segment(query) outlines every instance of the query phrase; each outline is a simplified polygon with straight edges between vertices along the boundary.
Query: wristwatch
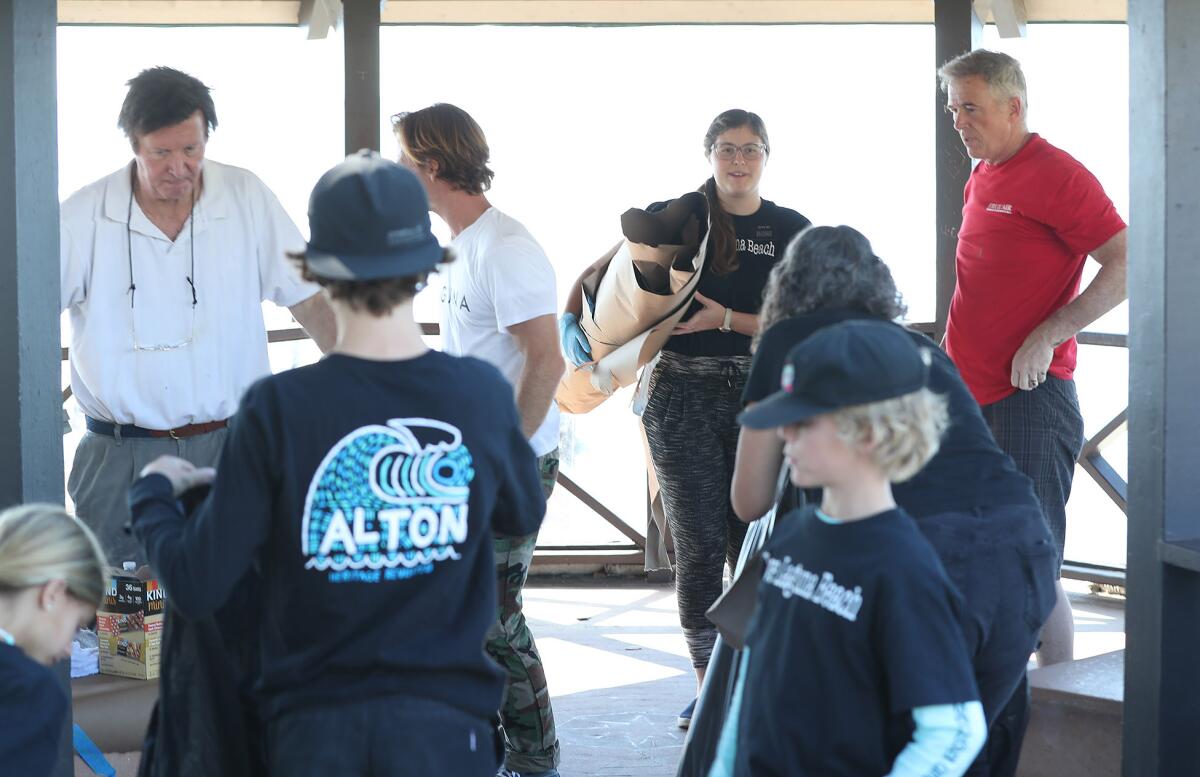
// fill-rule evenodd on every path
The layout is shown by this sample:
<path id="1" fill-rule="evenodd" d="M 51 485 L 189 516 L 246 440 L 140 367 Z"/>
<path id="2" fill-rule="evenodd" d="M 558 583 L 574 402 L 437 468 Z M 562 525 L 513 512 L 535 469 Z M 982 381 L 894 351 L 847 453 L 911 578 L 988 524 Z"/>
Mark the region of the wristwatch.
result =
<path id="1" fill-rule="evenodd" d="M 732 331 L 732 319 L 733 311 L 731 307 L 726 307 L 725 310 L 723 322 L 719 329 L 720 332 L 727 333 Z"/>

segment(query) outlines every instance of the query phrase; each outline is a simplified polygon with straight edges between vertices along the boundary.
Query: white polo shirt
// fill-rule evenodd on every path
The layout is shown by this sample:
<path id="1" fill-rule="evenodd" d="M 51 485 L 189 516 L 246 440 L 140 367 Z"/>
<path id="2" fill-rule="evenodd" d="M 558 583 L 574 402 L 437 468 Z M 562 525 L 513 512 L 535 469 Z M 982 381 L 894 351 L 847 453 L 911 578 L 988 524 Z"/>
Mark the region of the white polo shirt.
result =
<path id="1" fill-rule="evenodd" d="M 507 328 L 539 316 L 557 313 L 555 274 L 553 268 L 541 247 L 522 224 L 492 207 L 452 240 L 455 260 L 439 270 L 443 280 L 441 333 L 444 351 L 452 355 L 477 357 L 494 365 L 515 388 L 526 360 Z M 559 409 L 552 399 L 546 418 L 530 440 L 535 455 L 542 456 L 558 447 L 559 429 Z"/>
<path id="2" fill-rule="evenodd" d="M 105 421 L 161 430 L 232 417 L 244 390 L 254 381 L 270 372 L 261 303 L 264 299 L 289 308 L 319 291 L 315 285 L 304 283 L 284 253 L 304 249 L 304 240 L 272 192 L 250 171 L 206 160 L 203 166 L 203 189 L 192 216 L 173 243 L 145 216 L 135 199 L 130 214 L 131 170 L 129 165 L 71 195 L 61 206 L 61 308 L 70 311 L 71 330 L 70 357 L 72 390 L 85 415 Z M 191 272 L 193 247 L 197 305 L 186 279 Z M 136 290 L 130 295 L 130 256 Z"/>

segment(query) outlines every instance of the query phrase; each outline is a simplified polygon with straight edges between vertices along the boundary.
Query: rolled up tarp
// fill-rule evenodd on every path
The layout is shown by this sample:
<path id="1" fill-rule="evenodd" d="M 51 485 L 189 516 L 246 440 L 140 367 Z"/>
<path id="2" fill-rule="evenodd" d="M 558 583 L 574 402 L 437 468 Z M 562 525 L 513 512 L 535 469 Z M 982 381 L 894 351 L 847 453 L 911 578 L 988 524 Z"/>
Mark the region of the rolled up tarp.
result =
<path id="1" fill-rule="evenodd" d="M 583 304 L 579 324 L 588 339 L 594 362 L 568 370 L 560 382 L 555 397 L 561 410 L 578 415 L 592 410 L 621 387 L 635 383 L 638 371 L 661 350 L 692 302 L 705 262 L 709 219 L 707 201 L 702 193 L 691 192 L 670 202 L 666 208 L 653 212 L 633 208 L 620 217 L 624 239 L 582 281 Z"/>

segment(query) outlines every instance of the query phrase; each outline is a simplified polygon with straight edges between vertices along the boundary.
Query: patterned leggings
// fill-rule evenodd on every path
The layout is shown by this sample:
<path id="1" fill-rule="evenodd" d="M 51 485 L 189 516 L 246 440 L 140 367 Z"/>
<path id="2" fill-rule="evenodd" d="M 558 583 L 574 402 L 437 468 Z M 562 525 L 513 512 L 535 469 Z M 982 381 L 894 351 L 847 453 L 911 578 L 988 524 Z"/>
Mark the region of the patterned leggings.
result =
<path id="1" fill-rule="evenodd" d="M 741 396 L 750 362 L 750 357 L 685 357 L 665 351 L 651 378 L 650 396 L 642 418 L 651 455 L 661 489 L 664 509 L 674 543 L 676 570 L 676 590 L 680 619 L 694 668 L 707 667 L 717 632 L 705 614 L 721 593 L 724 563 L 734 567 L 748 526 L 736 517 L 729 498 L 739 431 L 736 417 L 741 408 Z"/>

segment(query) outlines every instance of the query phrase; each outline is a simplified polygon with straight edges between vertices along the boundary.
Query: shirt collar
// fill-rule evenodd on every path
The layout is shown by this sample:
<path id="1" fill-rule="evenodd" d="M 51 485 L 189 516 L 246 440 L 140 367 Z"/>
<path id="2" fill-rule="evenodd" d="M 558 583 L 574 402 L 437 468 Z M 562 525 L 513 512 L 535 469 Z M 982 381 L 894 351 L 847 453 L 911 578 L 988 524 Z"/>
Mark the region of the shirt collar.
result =
<path id="1" fill-rule="evenodd" d="M 200 233 L 209 227 L 210 222 L 228 217 L 230 197 L 223 165 L 206 159 L 203 168 L 203 188 L 200 199 L 196 204 L 194 213 L 196 233 Z M 132 191 L 133 160 L 119 170 L 109 176 L 109 182 L 105 188 L 103 213 L 106 218 L 124 225 L 128 224 L 129 202 Z M 145 216 L 134 214 L 132 228 L 149 233 L 149 224 Z M 145 225 L 139 230 L 139 224 Z"/>

